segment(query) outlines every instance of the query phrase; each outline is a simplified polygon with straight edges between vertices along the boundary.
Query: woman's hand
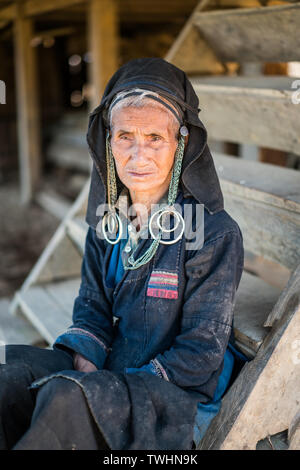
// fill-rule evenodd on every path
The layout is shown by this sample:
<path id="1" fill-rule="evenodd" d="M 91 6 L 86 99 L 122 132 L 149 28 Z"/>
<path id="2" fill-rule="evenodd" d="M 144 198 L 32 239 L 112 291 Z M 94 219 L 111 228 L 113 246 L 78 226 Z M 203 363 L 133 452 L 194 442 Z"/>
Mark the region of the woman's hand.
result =
<path id="1" fill-rule="evenodd" d="M 93 372 L 98 370 L 96 366 L 91 362 L 78 353 L 75 353 L 74 356 L 73 363 L 75 370 L 88 373 L 89 372 Z"/>

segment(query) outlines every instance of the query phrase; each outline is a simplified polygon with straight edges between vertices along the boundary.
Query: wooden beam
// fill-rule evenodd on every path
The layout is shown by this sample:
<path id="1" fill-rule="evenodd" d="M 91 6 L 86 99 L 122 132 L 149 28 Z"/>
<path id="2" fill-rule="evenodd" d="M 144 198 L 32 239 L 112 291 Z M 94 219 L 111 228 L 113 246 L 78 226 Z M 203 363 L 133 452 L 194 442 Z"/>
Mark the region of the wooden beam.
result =
<path id="1" fill-rule="evenodd" d="M 271 285 L 254 275 L 247 273 L 244 269 L 236 296 L 234 311 L 234 328 L 235 338 L 241 345 L 245 346 L 253 358 L 259 349 L 269 331 L 264 327 L 264 323 L 269 313 L 276 303 L 280 293 L 280 290 Z"/>
<path id="2" fill-rule="evenodd" d="M 300 376 L 299 363 L 300 311 L 299 293 L 300 285 L 300 265 L 293 274 L 293 289 L 289 289 L 285 294 L 284 310 L 283 315 L 264 341 L 255 358 L 246 364 L 233 384 L 223 399 L 221 410 L 212 422 L 199 446 L 201 450 L 255 450 L 257 442 L 265 437 L 288 429 L 293 418 L 299 410 L 300 394 L 299 384 Z"/>
<path id="3" fill-rule="evenodd" d="M 300 4 L 246 9 L 245 8 L 210 12 L 196 12 L 193 19 L 194 23 L 199 29 L 204 38 L 212 48 L 221 61 L 229 62 L 234 61 L 241 63 L 246 62 L 284 62 L 300 60 L 300 37 L 299 33 L 300 11 Z"/>
<path id="4" fill-rule="evenodd" d="M 41 165 L 40 118 L 39 112 L 38 93 L 37 67 L 36 60 L 36 49 L 30 45 L 33 34 L 33 25 L 32 20 L 24 17 L 21 4 L 17 4 L 17 15 L 14 22 L 15 69 L 17 100 L 17 124 L 21 195 L 21 203 L 28 203 L 31 199 L 39 181 Z"/>
<path id="5" fill-rule="evenodd" d="M 6 7 L 0 9 L 0 30 L 7 26 L 11 21 L 13 21 L 16 15 L 16 5 L 13 4 Z"/>
<path id="6" fill-rule="evenodd" d="M 39 286 L 33 286 L 30 290 L 25 293 L 17 293 L 19 300 L 19 305 L 23 313 L 40 334 L 49 344 L 53 344 L 56 338 L 68 328 L 72 322 L 72 307 L 70 311 L 70 307 L 75 299 L 78 289 L 78 280 L 75 286 L 71 289 L 70 294 L 67 290 L 65 285 L 63 289 L 60 289 L 60 295 L 63 291 L 66 298 L 68 293 L 69 294 L 67 305 L 62 302 L 59 303 L 53 293 L 53 286 L 49 285 Z M 64 281 L 66 283 L 71 281 Z M 68 305 L 69 310 L 66 309 Z"/>
<path id="7" fill-rule="evenodd" d="M 284 168 L 269 164 L 249 161 L 234 157 L 214 153 L 213 157 L 224 196 L 224 207 L 238 223 L 243 234 L 245 249 L 252 253 L 262 256 L 267 259 L 275 262 L 293 271 L 300 262 L 299 230 L 300 222 L 300 175 L 298 171 Z"/>
<path id="8" fill-rule="evenodd" d="M 196 7 L 180 33 L 165 57 L 167 61 L 182 69 L 187 73 L 220 74 L 225 73 L 225 69 L 221 62 L 219 61 L 214 52 L 201 35 L 199 31 L 194 25 L 194 21 L 195 15 L 207 6 L 209 2 L 205 0 L 202 0 Z"/>
<path id="9" fill-rule="evenodd" d="M 16 6 L 17 5 L 14 4 L 1 8 L 0 13 L 0 21 L 13 21 L 16 16 Z"/>
<path id="10" fill-rule="evenodd" d="M 66 36 L 74 34 L 78 31 L 77 30 L 75 27 L 63 27 L 59 28 L 55 28 L 47 30 L 39 31 L 36 34 L 36 36 L 38 36 L 42 38 L 53 37 Z"/>
<path id="11" fill-rule="evenodd" d="M 290 293 L 294 293 L 298 297 L 300 290 L 299 278 L 293 273 L 287 283 L 284 289 L 281 293 L 277 303 L 276 304 L 269 314 L 268 317 L 264 323 L 264 327 L 272 327 L 283 317 L 284 313 L 287 308 L 287 302 L 290 301 Z"/>
<path id="12" fill-rule="evenodd" d="M 91 51 L 92 61 L 89 70 L 89 78 L 92 90 L 92 97 L 90 103 L 90 109 L 95 108 L 99 103 L 105 87 L 112 74 L 117 70 L 119 64 L 118 55 L 118 35 L 117 12 L 116 0 L 90 0 L 88 8 L 88 35 L 89 51 Z"/>
<path id="13" fill-rule="evenodd" d="M 300 408 L 299 406 L 299 410 L 294 417 L 290 425 L 288 432 L 289 447 L 288 450 L 299 450 L 300 448 Z"/>
<path id="14" fill-rule="evenodd" d="M 191 80 L 199 99 L 199 103 L 202 110 L 200 116 L 207 128 L 210 138 L 217 140 L 248 144 L 252 144 L 300 154 L 300 139 L 299 132 L 300 106 L 293 103 L 293 96 L 296 90 L 291 87 L 296 78 L 282 77 L 258 76 L 260 77 L 201 77 L 197 80 L 194 76 Z"/>
<path id="15" fill-rule="evenodd" d="M 44 1 L 38 0 L 27 0 L 24 4 L 24 15 L 28 17 L 30 16 L 34 16 L 50 12 L 67 8 L 82 3 L 86 3 L 86 0 L 42 0 Z"/>

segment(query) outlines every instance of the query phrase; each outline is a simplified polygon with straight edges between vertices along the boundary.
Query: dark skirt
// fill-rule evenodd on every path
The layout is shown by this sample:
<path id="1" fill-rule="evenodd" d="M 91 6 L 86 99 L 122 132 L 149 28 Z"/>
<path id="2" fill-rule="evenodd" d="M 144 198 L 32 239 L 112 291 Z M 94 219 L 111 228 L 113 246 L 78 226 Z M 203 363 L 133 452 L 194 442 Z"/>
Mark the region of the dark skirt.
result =
<path id="1" fill-rule="evenodd" d="M 135 374 L 120 374 L 105 369 L 90 373 L 83 373 L 74 370 L 71 356 L 63 351 L 46 350 L 29 346 L 7 346 L 6 358 L 7 363 L 0 366 L 0 401 L 1 411 L 0 434 L 0 448 L 29 449 L 97 449 L 128 450 L 140 449 L 149 450 L 187 450 L 192 448 L 194 423 L 199 395 L 187 392 L 173 384 L 146 372 L 139 372 Z"/>

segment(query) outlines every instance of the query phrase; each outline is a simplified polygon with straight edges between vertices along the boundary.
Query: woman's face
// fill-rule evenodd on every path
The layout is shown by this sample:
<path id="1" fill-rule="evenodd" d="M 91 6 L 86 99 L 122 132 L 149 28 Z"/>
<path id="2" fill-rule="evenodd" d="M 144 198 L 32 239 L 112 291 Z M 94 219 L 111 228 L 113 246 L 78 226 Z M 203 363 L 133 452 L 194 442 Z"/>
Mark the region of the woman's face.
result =
<path id="1" fill-rule="evenodd" d="M 169 186 L 176 148 L 178 143 L 175 133 L 174 121 L 168 111 L 158 107 L 148 105 L 142 108 L 130 107 L 123 108 L 112 115 L 111 138 L 111 147 L 115 160 L 117 172 L 122 183 L 131 191 L 139 191 L 153 193 L 153 191 L 166 191 Z"/>

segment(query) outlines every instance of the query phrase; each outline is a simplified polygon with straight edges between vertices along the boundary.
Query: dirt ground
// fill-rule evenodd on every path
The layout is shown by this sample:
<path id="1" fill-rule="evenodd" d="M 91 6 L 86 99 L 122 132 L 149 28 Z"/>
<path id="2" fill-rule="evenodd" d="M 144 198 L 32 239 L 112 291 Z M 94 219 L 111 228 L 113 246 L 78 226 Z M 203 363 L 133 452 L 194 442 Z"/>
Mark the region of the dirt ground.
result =
<path id="1" fill-rule="evenodd" d="M 19 190 L 17 182 L 11 182 L 0 185 L 0 290 L 0 297 L 9 297 L 13 296 L 14 292 L 20 287 L 58 226 L 59 220 L 44 210 L 37 203 L 32 203 L 27 207 L 21 206 L 19 200 Z"/>

